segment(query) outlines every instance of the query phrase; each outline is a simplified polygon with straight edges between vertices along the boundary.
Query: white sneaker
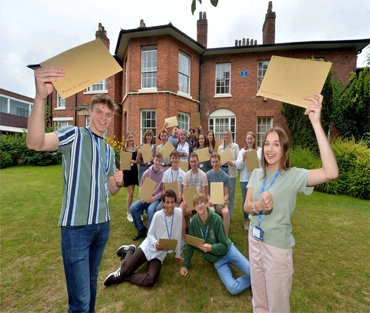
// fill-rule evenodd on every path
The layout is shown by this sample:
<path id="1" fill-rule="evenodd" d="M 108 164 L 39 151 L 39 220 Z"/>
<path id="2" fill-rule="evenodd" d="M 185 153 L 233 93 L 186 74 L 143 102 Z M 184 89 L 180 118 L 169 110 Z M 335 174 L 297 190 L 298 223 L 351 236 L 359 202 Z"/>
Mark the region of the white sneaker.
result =
<path id="1" fill-rule="evenodd" d="M 129 222 L 133 222 L 133 218 L 131 213 L 128 213 L 127 215 L 127 219 Z"/>
<path id="2" fill-rule="evenodd" d="M 249 228 L 249 220 L 246 220 L 244 224 L 244 230 L 247 230 L 248 232 Z"/>

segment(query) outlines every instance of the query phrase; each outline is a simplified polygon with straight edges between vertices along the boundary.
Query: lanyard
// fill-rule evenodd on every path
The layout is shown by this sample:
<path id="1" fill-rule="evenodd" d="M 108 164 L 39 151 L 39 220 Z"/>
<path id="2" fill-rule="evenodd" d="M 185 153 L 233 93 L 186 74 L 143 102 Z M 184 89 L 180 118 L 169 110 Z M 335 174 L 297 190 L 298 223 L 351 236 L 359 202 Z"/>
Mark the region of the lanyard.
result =
<path id="1" fill-rule="evenodd" d="M 172 181 L 177 181 L 179 173 L 179 170 L 177 170 L 177 174 L 175 180 L 173 177 L 173 171 L 171 167 L 171 173 Z"/>
<path id="2" fill-rule="evenodd" d="M 278 176 L 280 173 L 280 168 L 275 174 L 268 187 L 266 191 L 269 191 L 272 186 L 276 180 Z M 265 175 L 262 185 L 261 193 L 261 197 L 262 199 L 262 194 L 265 190 L 266 183 L 267 179 L 267 175 Z M 260 211 L 258 215 L 258 225 L 260 226 L 262 218 L 262 211 Z"/>
<path id="3" fill-rule="evenodd" d="M 202 228 L 199 226 L 200 231 L 202 235 L 202 237 L 204 240 L 205 243 L 206 241 L 206 240 L 208 233 L 209 227 L 209 223 L 206 228 L 205 235 L 204 234 Z"/>
<path id="4" fill-rule="evenodd" d="M 168 227 L 167 220 L 165 212 L 164 213 L 164 217 L 166 228 L 167 233 L 168 237 L 168 239 L 171 239 L 173 226 L 174 217 L 175 211 L 173 211 L 171 223 L 171 228 L 169 233 Z"/>
<path id="5" fill-rule="evenodd" d="M 196 184 L 198 181 L 198 171 L 200 170 L 197 170 L 197 173 L 195 179 L 192 178 L 193 176 L 191 171 L 190 184 L 192 186 L 196 186 Z"/>

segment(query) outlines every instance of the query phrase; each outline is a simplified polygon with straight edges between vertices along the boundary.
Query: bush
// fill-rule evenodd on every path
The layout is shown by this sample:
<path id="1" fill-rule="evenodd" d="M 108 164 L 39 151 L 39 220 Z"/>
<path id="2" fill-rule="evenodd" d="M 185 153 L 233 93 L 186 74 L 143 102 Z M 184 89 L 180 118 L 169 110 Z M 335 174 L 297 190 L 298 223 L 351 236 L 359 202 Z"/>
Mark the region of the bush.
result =
<path id="1" fill-rule="evenodd" d="M 122 136 L 121 141 L 119 141 L 115 134 L 113 137 L 114 138 L 108 137 L 106 138 L 106 142 L 111 146 L 115 153 L 116 164 L 116 168 L 120 169 L 120 150 L 123 145 L 124 147 L 124 136 Z"/>
<path id="2" fill-rule="evenodd" d="M 11 156 L 8 152 L 0 150 L 0 168 L 5 168 L 13 165 L 12 157 Z"/>

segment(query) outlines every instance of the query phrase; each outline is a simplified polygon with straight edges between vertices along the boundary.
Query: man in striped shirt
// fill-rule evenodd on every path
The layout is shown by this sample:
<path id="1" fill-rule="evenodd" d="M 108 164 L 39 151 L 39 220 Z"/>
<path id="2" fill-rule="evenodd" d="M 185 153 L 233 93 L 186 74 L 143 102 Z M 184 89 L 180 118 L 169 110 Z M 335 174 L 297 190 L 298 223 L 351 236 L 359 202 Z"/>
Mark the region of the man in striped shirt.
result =
<path id="1" fill-rule="evenodd" d="M 110 230 L 110 218 L 108 204 L 109 194 L 115 195 L 122 185 L 123 177 L 122 171 L 116 170 L 114 150 L 105 142 L 104 134 L 113 116 L 115 105 L 111 99 L 104 95 L 96 95 L 92 97 L 89 110 L 90 124 L 88 128 L 81 128 L 70 126 L 51 133 L 45 133 L 44 117 L 46 97 L 54 91 L 52 83 L 63 79 L 65 72 L 60 67 L 48 67 L 35 70 L 35 76 L 36 94 L 33 107 L 28 124 L 27 144 L 28 148 L 39 151 L 56 151 L 63 154 L 63 194 L 62 207 L 59 222 L 61 229 L 61 246 L 68 296 L 69 312 L 95 312 L 96 293 L 99 268 L 106 243 L 108 239 Z"/>

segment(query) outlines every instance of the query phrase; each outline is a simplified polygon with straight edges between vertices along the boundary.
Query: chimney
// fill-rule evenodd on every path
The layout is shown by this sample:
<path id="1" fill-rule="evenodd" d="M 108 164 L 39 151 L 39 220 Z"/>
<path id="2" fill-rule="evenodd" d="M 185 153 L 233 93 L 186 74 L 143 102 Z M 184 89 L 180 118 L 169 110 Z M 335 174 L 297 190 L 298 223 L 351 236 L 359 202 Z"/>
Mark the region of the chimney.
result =
<path id="1" fill-rule="evenodd" d="M 206 16 L 206 12 L 199 12 L 199 19 L 197 22 L 197 42 L 204 46 L 206 48 L 207 48 L 207 44 L 208 28 L 208 24 Z"/>
<path id="2" fill-rule="evenodd" d="M 100 39 L 104 44 L 107 48 L 108 49 L 109 49 L 110 41 L 108 37 L 107 38 L 107 33 L 105 29 L 104 28 L 100 22 L 98 25 L 98 30 L 97 30 L 95 35 L 96 37 L 96 39 Z"/>
<path id="3" fill-rule="evenodd" d="M 276 16 L 275 12 L 272 12 L 272 1 L 269 1 L 268 5 L 268 9 L 266 15 L 265 14 L 265 19 L 262 30 L 263 34 L 263 44 L 275 44 L 275 22 Z"/>
<path id="4" fill-rule="evenodd" d="M 143 19 L 140 20 L 140 24 L 139 28 L 146 28 L 146 25 Z"/>

